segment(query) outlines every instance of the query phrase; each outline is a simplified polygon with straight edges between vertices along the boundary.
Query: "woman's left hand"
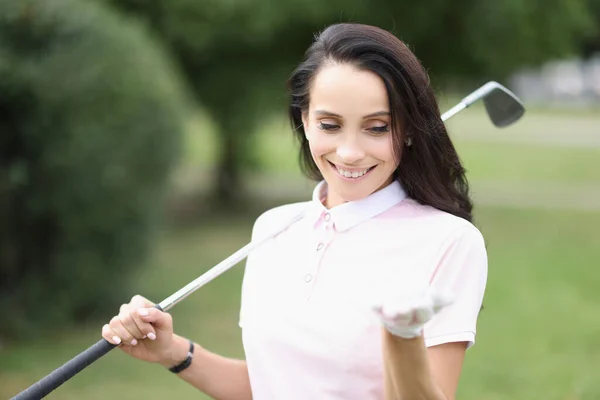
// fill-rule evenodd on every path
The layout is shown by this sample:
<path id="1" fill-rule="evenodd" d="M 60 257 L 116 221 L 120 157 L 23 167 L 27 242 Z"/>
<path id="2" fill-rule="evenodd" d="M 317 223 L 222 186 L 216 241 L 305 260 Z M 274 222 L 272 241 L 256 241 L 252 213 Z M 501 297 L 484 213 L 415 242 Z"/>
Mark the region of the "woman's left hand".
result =
<path id="1" fill-rule="evenodd" d="M 422 335 L 424 325 L 436 314 L 444 308 L 452 303 L 450 296 L 438 293 L 429 287 L 426 287 L 419 290 L 412 289 L 401 291 L 373 305 L 373 309 L 380 319 L 387 330 L 393 335 L 407 339 L 415 338 Z"/>

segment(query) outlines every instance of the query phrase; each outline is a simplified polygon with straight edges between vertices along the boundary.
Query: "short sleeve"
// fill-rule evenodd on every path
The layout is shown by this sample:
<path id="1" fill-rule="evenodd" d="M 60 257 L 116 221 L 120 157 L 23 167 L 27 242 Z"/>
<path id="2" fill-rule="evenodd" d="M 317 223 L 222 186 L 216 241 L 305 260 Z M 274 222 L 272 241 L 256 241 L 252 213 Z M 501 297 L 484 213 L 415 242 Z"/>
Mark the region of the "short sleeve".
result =
<path id="1" fill-rule="evenodd" d="M 460 229 L 448 239 L 437 257 L 437 263 L 433 271 L 430 282 L 432 288 L 437 292 L 450 294 L 454 300 L 452 304 L 435 315 L 424 327 L 424 334 L 426 346 L 433 346 L 451 342 L 467 342 L 469 348 L 474 344 L 478 317 L 482 306 L 487 281 L 488 267 L 487 253 L 483 236 L 473 225 Z"/>

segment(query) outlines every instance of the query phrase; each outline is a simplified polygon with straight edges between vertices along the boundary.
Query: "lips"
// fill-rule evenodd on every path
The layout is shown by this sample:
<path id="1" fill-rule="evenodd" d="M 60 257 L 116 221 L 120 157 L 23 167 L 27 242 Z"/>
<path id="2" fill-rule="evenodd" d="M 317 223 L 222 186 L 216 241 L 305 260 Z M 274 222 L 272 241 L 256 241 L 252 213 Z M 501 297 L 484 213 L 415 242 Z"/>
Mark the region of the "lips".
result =
<path id="1" fill-rule="evenodd" d="M 344 178 L 349 179 L 356 180 L 361 178 L 366 175 L 373 170 L 376 166 L 369 167 L 363 168 L 349 168 L 341 167 L 329 162 L 330 165 L 335 169 L 338 174 Z"/>

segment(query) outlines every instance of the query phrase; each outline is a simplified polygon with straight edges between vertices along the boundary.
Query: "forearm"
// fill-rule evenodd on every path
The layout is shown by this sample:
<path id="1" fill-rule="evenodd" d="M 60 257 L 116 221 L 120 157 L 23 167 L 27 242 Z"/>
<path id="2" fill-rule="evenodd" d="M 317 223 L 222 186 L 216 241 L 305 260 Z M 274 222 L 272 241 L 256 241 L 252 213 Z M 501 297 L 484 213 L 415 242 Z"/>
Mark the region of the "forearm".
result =
<path id="1" fill-rule="evenodd" d="M 252 398 L 247 366 L 245 361 L 226 358 L 210 352 L 195 343 L 193 360 L 190 366 L 176 375 L 182 379 L 216 400 L 248 400 Z M 189 347 L 189 342 L 185 338 L 175 335 L 174 346 L 170 355 L 159 363 L 167 369 L 180 363 L 186 357 Z"/>
<path id="2" fill-rule="evenodd" d="M 383 329 L 383 351 L 386 376 L 385 384 L 386 400 L 448 400 L 432 377 L 426 348 L 422 337 L 407 340 L 393 335 Z"/>

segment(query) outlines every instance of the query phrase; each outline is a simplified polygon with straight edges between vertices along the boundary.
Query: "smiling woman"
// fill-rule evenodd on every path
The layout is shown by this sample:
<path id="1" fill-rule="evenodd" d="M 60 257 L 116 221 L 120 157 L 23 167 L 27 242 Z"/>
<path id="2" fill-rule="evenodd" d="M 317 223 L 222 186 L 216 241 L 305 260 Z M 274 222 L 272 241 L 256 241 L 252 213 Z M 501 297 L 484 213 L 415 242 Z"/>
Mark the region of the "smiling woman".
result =
<path id="1" fill-rule="evenodd" d="M 306 172 L 317 181 L 312 200 L 269 209 L 255 221 L 251 238 L 262 243 L 247 258 L 242 288 L 240 318 L 246 360 L 233 360 L 215 354 L 174 333 L 171 317 L 137 295 L 103 329 L 103 337 L 136 358 L 160 364 L 215 399 L 411 400 L 416 399 L 443 400 L 454 399 L 466 350 L 474 344 L 477 321 L 487 281 L 487 256 L 482 235 L 471 222 L 471 203 L 462 165 L 448 136 L 426 74 L 416 58 L 398 38 L 378 28 L 356 24 L 338 24 L 323 30 L 289 80 L 291 122 L 301 145 L 301 155 Z M 285 229 L 280 230 L 282 221 L 292 221 Z"/>
<path id="2" fill-rule="evenodd" d="M 312 86 L 309 107 L 303 114 L 302 119 L 306 139 L 311 142 L 310 148 L 311 156 L 329 186 L 329 194 L 325 206 L 333 207 L 347 201 L 352 201 L 360 199 L 391 183 L 398 161 L 394 155 L 392 136 L 390 132 L 391 117 L 387 93 L 384 83 L 375 73 L 360 70 L 350 64 L 341 64 L 333 63 L 323 69 L 314 79 Z"/>
<path id="3" fill-rule="evenodd" d="M 307 51 L 304 62 L 297 67 L 289 81 L 292 100 L 289 111 L 292 126 L 301 146 L 301 159 L 304 172 L 316 181 L 327 180 L 329 185 L 345 192 L 342 198 L 348 200 L 360 198 L 397 178 L 410 197 L 422 203 L 470 220 L 472 208 L 464 169 L 442 121 L 438 105 L 425 70 L 407 46 L 393 35 L 374 27 L 355 24 L 330 26 Z M 348 187 L 329 180 L 326 175 L 332 168 L 323 168 L 324 159 L 334 164 L 334 172 L 343 169 L 341 176 L 346 177 L 345 172 L 363 172 L 366 167 L 377 167 L 367 175 L 370 179 L 361 180 L 360 189 L 342 189 Z M 333 145 L 337 149 L 335 157 L 331 154 L 318 154 Z M 357 149 L 365 150 L 364 158 L 357 160 Z M 334 138 L 325 139 L 321 132 L 335 133 Z M 384 157 L 376 162 L 377 156 Z"/>

